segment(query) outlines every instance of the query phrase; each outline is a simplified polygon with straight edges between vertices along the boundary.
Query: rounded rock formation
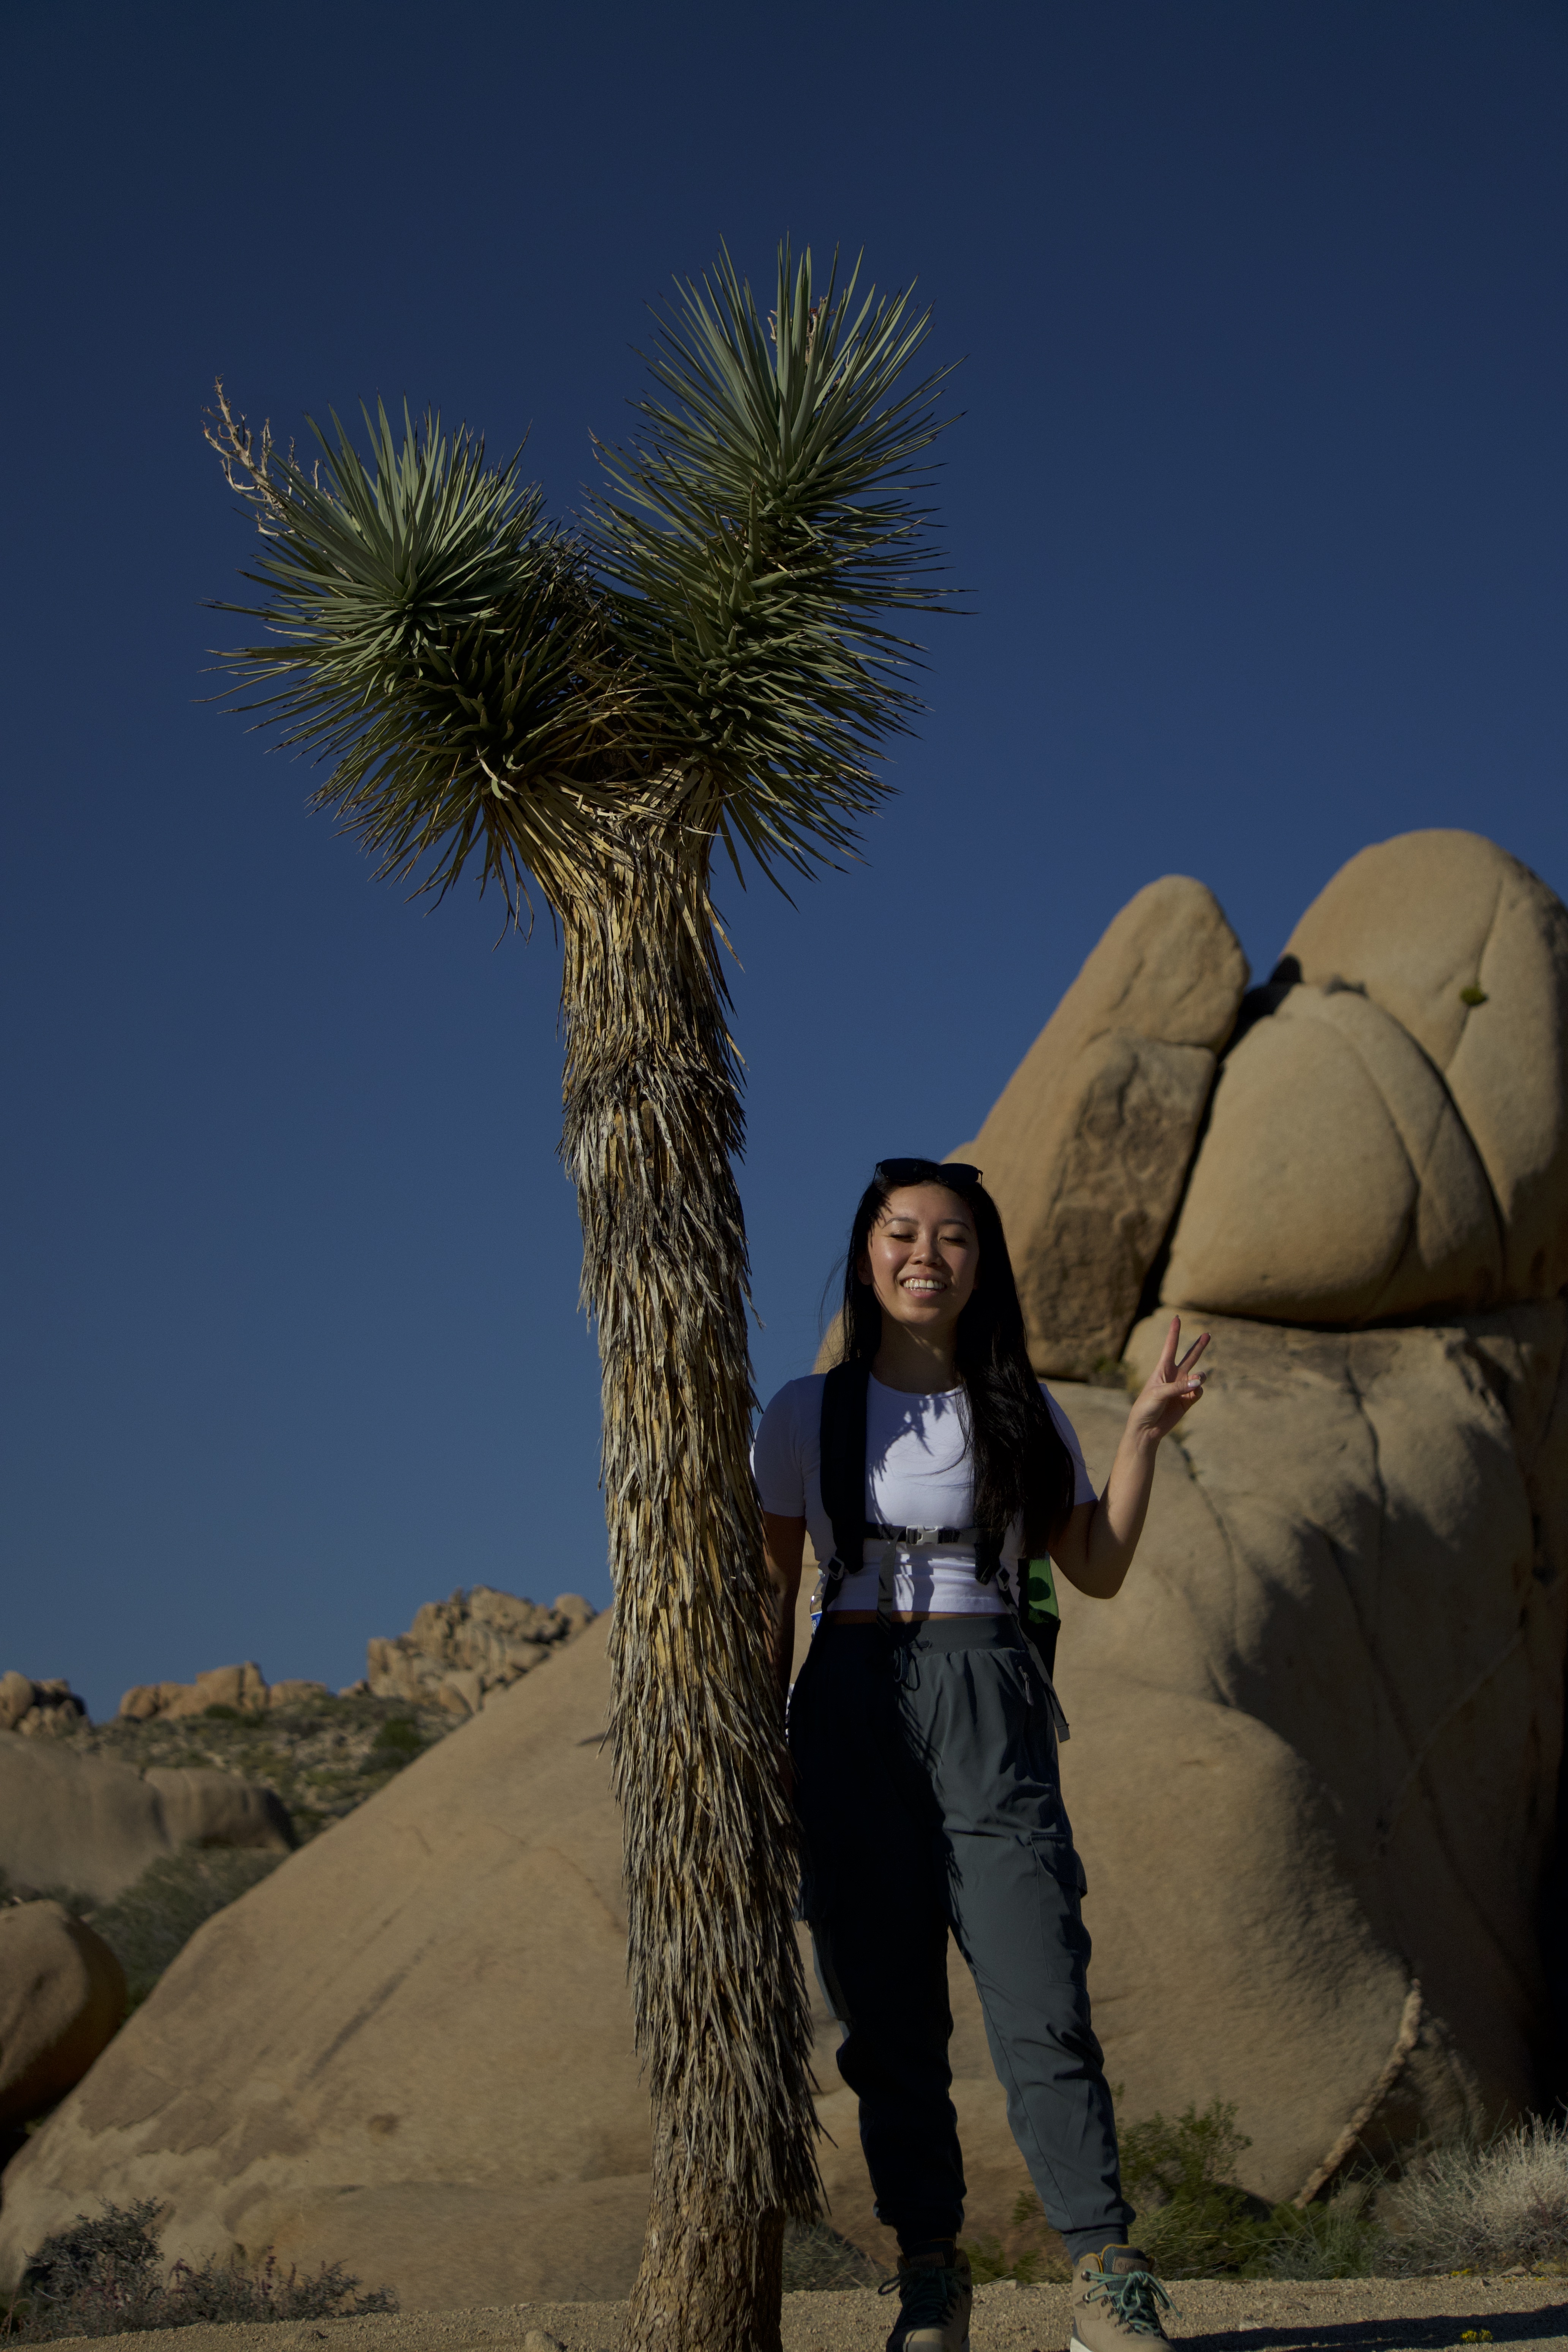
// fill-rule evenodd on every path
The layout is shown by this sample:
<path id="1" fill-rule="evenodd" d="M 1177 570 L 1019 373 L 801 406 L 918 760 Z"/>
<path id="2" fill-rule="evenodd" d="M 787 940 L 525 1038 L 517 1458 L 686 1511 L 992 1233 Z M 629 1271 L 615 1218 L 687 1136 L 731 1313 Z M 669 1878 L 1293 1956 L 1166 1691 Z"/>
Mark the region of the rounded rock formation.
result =
<path id="1" fill-rule="evenodd" d="M 1503 1296 L 1510 1300 L 1554 1296 L 1568 1280 L 1568 911 L 1555 894 L 1521 862 L 1481 835 L 1434 828 L 1408 834 L 1364 849 L 1335 876 L 1300 920 L 1285 950 L 1309 983 L 1322 987 L 1337 981 L 1360 990 L 1400 1023 L 1439 1073 L 1477 1149 L 1494 1192 L 1503 1231 Z"/>
<path id="2" fill-rule="evenodd" d="M 1480 1308 L 1495 1301 L 1502 1289 L 1502 1240 L 1487 1174 L 1440 1076 L 1399 1024 L 1368 998 L 1350 990 L 1296 986 L 1247 1027 L 1221 1065 L 1206 1129 L 1170 1246 L 1163 1292 L 1166 1301 L 1201 1309 L 1294 1323 L 1352 1326 L 1441 1307 Z"/>
<path id="3" fill-rule="evenodd" d="M 1137 1313 L 1143 1284 L 1175 1209 L 1221 1049 L 1231 1033 L 1248 973 L 1241 949 L 1212 893 L 1187 877 L 1167 877 L 1146 887 L 1116 916 L 989 1115 L 973 1144 L 951 1156 L 978 1160 L 1006 1230 L 1037 1372 L 1085 1380 L 1113 1367 Z"/>
<path id="4" fill-rule="evenodd" d="M 0 1739 L 0 1872 L 13 1884 L 36 1888 L 59 1887 L 105 1903 L 134 1882 L 150 1864 L 184 1844 L 237 1844 L 282 1852 L 294 1843 L 287 1812 L 271 1790 L 223 1772 L 203 1769 L 154 1771 L 144 1777 L 131 1767 L 100 1757 L 78 1755 L 62 1743 Z"/>
<path id="5" fill-rule="evenodd" d="M 128 1989 L 119 1960 L 100 1937 L 55 1901 L 27 1902 L 0 1909 L 0 2127 L 16 2126 L 46 2113 L 83 2078 L 113 2036 L 124 2014 Z"/>

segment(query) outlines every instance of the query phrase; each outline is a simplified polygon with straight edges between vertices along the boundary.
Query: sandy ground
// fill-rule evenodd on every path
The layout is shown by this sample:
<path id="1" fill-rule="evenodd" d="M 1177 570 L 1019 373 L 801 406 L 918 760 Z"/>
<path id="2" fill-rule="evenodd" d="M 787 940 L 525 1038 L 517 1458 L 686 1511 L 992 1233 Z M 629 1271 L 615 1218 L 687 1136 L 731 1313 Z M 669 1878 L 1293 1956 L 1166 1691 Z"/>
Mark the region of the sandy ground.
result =
<path id="1" fill-rule="evenodd" d="M 1516 2276 L 1310 2283 L 1176 2282 L 1170 2289 L 1181 2313 L 1168 2321 L 1173 2338 L 1209 2352 L 1428 2352 L 1428 2347 L 1528 2346 L 1550 2352 L 1568 2352 L 1568 2279 Z M 524 2352 L 619 2352 L 624 2305 L 613 2304 L 518 2305 L 280 2325 L 191 2327 L 110 2339 L 137 2352 L 468 2352 L 468 2347 L 517 2346 Z M 976 2290 L 972 2352 L 1062 2352 L 1068 2336 L 1068 2291 L 1064 2285 L 1027 2288 L 1000 2283 Z M 861 2293 L 792 2294 L 784 2301 L 784 2352 L 881 2352 L 897 2309 L 893 2299 Z"/>

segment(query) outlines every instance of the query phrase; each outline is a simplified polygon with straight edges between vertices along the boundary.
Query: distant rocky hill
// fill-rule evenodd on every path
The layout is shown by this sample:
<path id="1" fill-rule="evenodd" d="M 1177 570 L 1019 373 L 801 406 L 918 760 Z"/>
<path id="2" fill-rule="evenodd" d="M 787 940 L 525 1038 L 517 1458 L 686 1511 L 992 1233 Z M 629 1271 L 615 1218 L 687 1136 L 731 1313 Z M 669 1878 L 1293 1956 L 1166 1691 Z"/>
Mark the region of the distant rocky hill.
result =
<path id="1" fill-rule="evenodd" d="M 0 1676 L 0 2166 L 16 2150 L 26 2128 L 80 2077 L 197 1928 L 297 1850 L 353 1812 L 497 1694 L 547 1662 L 594 1621 L 594 1609 L 571 1593 L 548 1607 L 482 1586 L 420 1609 L 407 1634 L 370 1642 L 367 1677 L 334 1696 L 322 1682 L 296 1678 L 268 1684 L 254 1662 L 127 1690 L 117 1717 L 96 1726 L 65 1678 L 37 1679 L 14 1670 Z"/>
<path id="2" fill-rule="evenodd" d="M 424 1748 L 479 1710 L 491 1693 L 509 1686 L 547 1661 L 594 1621 L 595 1611 L 582 1596 L 566 1592 L 549 1606 L 480 1584 L 420 1607 L 407 1633 L 368 1641 L 366 1676 L 334 1695 L 320 1681 L 290 1677 L 268 1684 L 255 1662 L 205 1670 L 189 1684 L 168 1681 L 128 1688 L 115 1719 L 96 1726 L 66 1678 L 36 1679 L 13 1669 L 0 1676 L 0 1732 L 67 1742 L 74 1756 L 104 1758 L 142 1773 L 204 1769 L 231 1773 L 272 1792 L 286 1809 L 300 1842 L 353 1810 Z M 73 1885 L 68 1837 L 49 1883 Z M 0 1872 L 19 1873 L 0 1828 Z"/>

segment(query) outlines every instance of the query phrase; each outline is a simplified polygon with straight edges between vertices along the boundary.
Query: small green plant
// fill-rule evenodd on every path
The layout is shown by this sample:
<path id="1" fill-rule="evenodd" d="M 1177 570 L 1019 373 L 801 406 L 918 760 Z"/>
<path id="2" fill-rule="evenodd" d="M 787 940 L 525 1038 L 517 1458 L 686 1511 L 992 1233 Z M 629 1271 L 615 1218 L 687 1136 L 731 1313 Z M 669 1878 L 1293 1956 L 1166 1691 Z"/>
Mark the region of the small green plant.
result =
<path id="1" fill-rule="evenodd" d="M 0 2336 L 21 2344 L 200 2324 L 310 2320 L 397 2310 L 396 2299 L 386 2290 L 358 2294 L 359 2281 L 335 2263 L 302 2279 L 294 2268 L 282 2274 L 269 2250 L 253 2272 L 211 2261 L 197 2268 L 178 2261 L 165 2273 L 153 2231 L 159 2209 L 156 2200 L 142 2200 L 123 2210 L 106 2201 L 100 2216 L 79 2215 L 68 2228 L 47 2238 L 26 2263 L 18 2292 L 0 2318 Z"/>
<path id="2" fill-rule="evenodd" d="M 423 1752 L 426 1744 L 416 1722 L 405 1717 L 392 1717 L 381 1725 L 372 1744 L 371 1754 L 378 1759 L 377 1769 L 384 1769 L 390 1763 L 405 1764 Z"/>
<path id="3" fill-rule="evenodd" d="M 1468 1007 L 1479 1006 L 1489 1001 L 1488 992 L 1473 982 L 1460 991 L 1460 1001 Z"/>
<path id="4" fill-rule="evenodd" d="M 1259 2258 L 1270 2209 L 1235 2184 L 1235 2171 L 1251 2140 L 1236 2130 L 1236 2105 L 1215 2100 L 1200 2115 L 1193 2105 L 1173 2122 L 1159 2114 L 1119 2132 L 1123 2192 L 1139 2212 L 1138 2240 L 1163 2275 L 1206 2276 L 1243 2271 Z"/>
<path id="5" fill-rule="evenodd" d="M 1138 2210 L 1137 2238 L 1161 2273 L 1171 2277 L 1231 2275 L 1316 2278 L 1369 2274 L 1386 2245 L 1386 2233 L 1367 2212 L 1368 2184 L 1351 2184 L 1337 2199 L 1305 2208 L 1268 2204 L 1238 2187 L 1235 2176 L 1251 2140 L 1236 2129 L 1236 2105 L 1215 2100 L 1201 2115 L 1193 2105 L 1173 2122 L 1159 2114 L 1120 2133 L 1123 2189 Z"/>
<path id="6" fill-rule="evenodd" d="M 226 1703 L 213 1703 L 202 1710 L 204 1718 L 210 1721 L 238 1722 L 247 1719 L 240 1710 Z"/>

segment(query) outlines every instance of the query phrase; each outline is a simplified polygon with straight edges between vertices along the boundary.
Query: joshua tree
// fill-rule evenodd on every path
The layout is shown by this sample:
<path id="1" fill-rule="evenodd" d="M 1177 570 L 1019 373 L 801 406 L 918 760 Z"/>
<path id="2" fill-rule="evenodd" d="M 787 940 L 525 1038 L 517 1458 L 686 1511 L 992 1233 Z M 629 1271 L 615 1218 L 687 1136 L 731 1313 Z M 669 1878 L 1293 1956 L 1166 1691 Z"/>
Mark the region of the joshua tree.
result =
<path id="1" fill-rule="evenodd" d="M 881 791 L 876 749 L 915 709 L 895 614 L 936 604 L 925 510 L 912 502 L 940 376 L 904 385 L 930 316 L 832 283 L 816 299 L 810 260 L 780 251 L 776 310 L 764 321 L 727 257 L 662 316 L 633 446 L 599 451 L 604 484 L 574 534 L 544 524 L 541 497 L 466 431 L 366 415 L 368 463 L 338 423 L 310 471 L 219 401 L 207 435 L 259 527 L 258 604 L 220 606 L 265 624 L 269 641 L 223 656 L 286 741 L 333 763 L 312 804 L 333 809 L 391 875 L 443 894 L 468 866 L 500 887 L 513 920 L 537 890 L 563 934 L 564 1157 L 584 1234 L 583 1299 L 597 1324 L 603 1378 L 603 1475 L 616 1600 L 611 1643 L 614 1776 L 624 1819 L 633 2007 L 654 2115 L 652 2210 L 627 2342 L 680 2352 L 752 2352 L 778 2342 L 782 2222 L 819 2210 L 807 2012 L 791 1920 L 794 1853 L 758 1516 L 749 1473 L 748 1255 L 732 1164 L 744 1131 L 710 869 L 716 843 L 779 882 L 843 852 Z"/>

